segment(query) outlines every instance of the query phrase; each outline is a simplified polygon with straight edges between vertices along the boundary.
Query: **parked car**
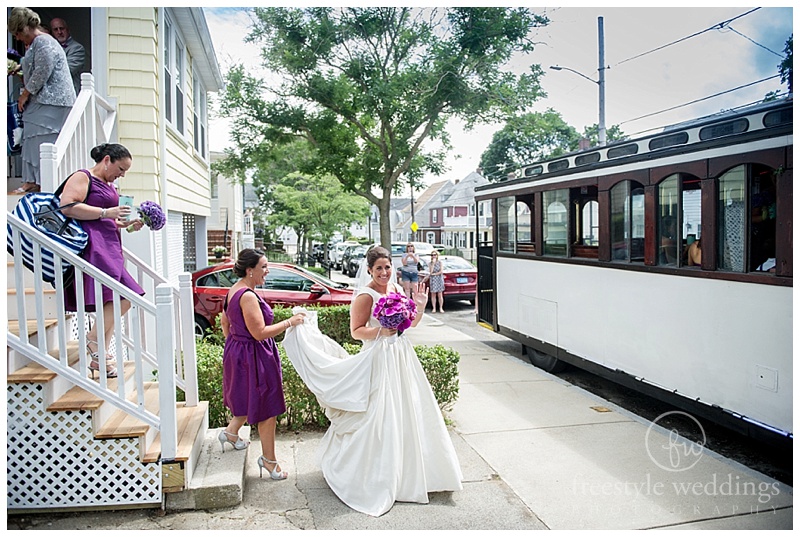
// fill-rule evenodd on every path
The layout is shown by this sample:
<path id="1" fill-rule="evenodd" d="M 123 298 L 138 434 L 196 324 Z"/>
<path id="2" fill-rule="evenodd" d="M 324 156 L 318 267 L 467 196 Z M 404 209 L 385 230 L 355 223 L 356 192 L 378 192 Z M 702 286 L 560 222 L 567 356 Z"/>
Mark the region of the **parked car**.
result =
<path id="1" fill-rule="evenodd" d="M 354 251 L 363 245 L 358 244 L 347 246 L 343 252 L 340 265 L 341 265 L 341 272 L 344 274 L 348 274 L 348 264 L 351 257 Z"/>
<path id="2" fill-rule="evenodd" d="M 440 254 L 439 258 L 443 265 L 443 272 L 445 283 L 444 297 L 445 301 L 452 300 L 467 300 L 474 305 L 476 297 L 477 283 L 477 268 L 464 258 L 458 256 L 444 255 Z M 423 270 L 419 272 L 420 281 L 428 280 L 430 273 L 430 255 L 421 255 Z M 399 268 L 397 272 L 398 282 L 402 281 Z"/>
<path id="3" fill-rule="evenodd" d="M 351 277 L 355 277 L 362 261 L 364 259 L 368 247 L 365 245 L 360 245 L 349 252 L 349 255 L 345 254 L 347 259 L 343 273 Z"/>
<path id="4" fill-rule="evenodd" d="M 333 281 L 325 277 L 296 265 L 284 263 L 269 263 L 269 272 L 266 276 L 264 285 L 256 288 L 256 292 L 271 306 L 320 305 L 324 306 L 341 305 L 349 305 L 352 299 L 353 291 L 347 284 Z M 192 274 L 194 302 L 195 334 L 201 337 L 206 334 L 206 329 L 215 325 L 217 316 L 221 313 L 223 304 L 230 287 L 240 279 L 233 271 L 234 262 L 230 261 L 202 269 Z"/>
<path id="5" fill-rule="evenodd" d="M 342 269 L 342 256 L 345 249 L 349 246 L 359 244 L 353 241 L 346 241 L 338 243 L 332 247 L 329 251 L 329 260 L 331 265 L 333 269 L 338 270 Z"/>

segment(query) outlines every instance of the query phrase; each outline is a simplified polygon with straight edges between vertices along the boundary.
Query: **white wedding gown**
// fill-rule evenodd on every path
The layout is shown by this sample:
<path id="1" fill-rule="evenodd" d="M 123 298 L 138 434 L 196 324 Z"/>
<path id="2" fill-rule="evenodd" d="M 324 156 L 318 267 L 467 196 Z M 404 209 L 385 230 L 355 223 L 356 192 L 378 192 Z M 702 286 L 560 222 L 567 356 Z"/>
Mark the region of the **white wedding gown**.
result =
<path id="1" fill-rule="evenodd" d="M 282 344 L 294 367 L 325 410 L 331 425 L 321 441 L 318 457 L 324 477 L 333 491 L 345 504 L 358 511 L 374 516 L 385 514 L 396 501 L 428 503 L 428 492 L 461 490 L 461 470 L 440 410 L 411 343 L 405 335 L 385 337 L 365 342 L 360 354 L 350 356 L 342 347 L 318 330 L 316 312 L 308 311 L 305 323 L 289 329 Z M 374 303 L 381 296 L 372 289 L 366 288 Z M 380 326 L 371 315 L 370 326 Z"/>

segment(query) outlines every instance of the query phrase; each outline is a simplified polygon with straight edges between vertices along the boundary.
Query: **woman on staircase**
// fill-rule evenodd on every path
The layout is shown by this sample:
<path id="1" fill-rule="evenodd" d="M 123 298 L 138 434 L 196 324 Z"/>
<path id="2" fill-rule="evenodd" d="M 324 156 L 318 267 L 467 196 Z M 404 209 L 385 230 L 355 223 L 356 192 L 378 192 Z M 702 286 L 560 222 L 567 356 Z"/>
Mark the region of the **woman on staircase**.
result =
<path id="1" fill-rule="evenodd" d="M 289 328 L 303 323 L 305 315 L 300 313 L 278 324 L 273 324 L 274 315 L 270 306 L 255 293 L 255 287 L 262 285 L 269 271 L 267 258 L 261 250 L 247 248 L 241 251 L 233 268 L 234 272 L 240 279 L 230 289 L 225 300 L 221 317 L 221 326 L 226 339 L 223 355 L 223 401 L 234 417 L 218 437 L 223 450 L 228 443 L 238 450 L 246 449 L 249 443 L 238 436 L 239 429 L 247 422 L 257 426 L 262 452 L 257 462 L 262 476 L 265 469 L 273 480 L 284 480 L 289 475 L 279 467 L 275 451 L 276 417 L 286 411 L 282 382 L 281 363 L 274 337 L 282 333 Z"/>
<path id="2" fill-rule="evenodd" d="M 63 209 L 64 215 L 81 221 L 82 226 L 89 236 L 88 244 L 81 257 L 138 294 L 143 296 L 145 292 L 125 268 L 121 242 L 120 229 L 131 226 L 138 231 L 143 225 L 142 220 L 126 220 L 131 212 L 131 207 L 119 204 L 119 195 L 114 184 L 117 179 L 124 177 L 132 162 L 131 153 L 121 144 L 102 144 L 92 149 L 91 156 L 96 163 L 92 168 L 76 171 L 67 179 L 60 199 L 61 207 L 79 201 L 75 206 Z M 107 377 L 117 377 L 117 371 L 113 364 L 114 356 L 106 354 L 115 324 L 112 289 L 102 286 L 102 307 L 106 365 Z M 83 301 L 87 312 L 98 311 L 95 298 L 95 280 L 84 273 L 83 280 Z M 91 357 L 90 370 L 99 371 L 99 351 L 96 322 L 87 335 L 87 351 Z M 66 311 L 78 311 L 75 282 L 71 281 L 64 289 Z M 129 310 L 131 304 L 128 300 L 120 299 L 121 316 Z"/>

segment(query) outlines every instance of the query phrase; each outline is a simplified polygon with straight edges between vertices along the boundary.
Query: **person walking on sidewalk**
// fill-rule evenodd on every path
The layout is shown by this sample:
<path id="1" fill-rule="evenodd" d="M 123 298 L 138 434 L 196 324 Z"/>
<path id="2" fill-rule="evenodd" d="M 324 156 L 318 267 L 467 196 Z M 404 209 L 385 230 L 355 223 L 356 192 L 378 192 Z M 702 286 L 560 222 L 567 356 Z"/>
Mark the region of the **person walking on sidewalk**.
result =
<path id="1" fill-rule="evenodd" d="M 320 332 L 316 324 L 316 312 L 309 312 L 309 323 L 288 330 L 283 346 L 299 375 L 315 395 L 331 421 L 330 427 L 320 443 L 319 458 L 323 476 L 335 494 L 352 509 L 377 517 L 389 511 L 396 501 L 428 504 L 428 492 L 461 490 L 462 472 L 438 404 L 413 347 L 405 333 L 383 327 L 373 313 L 378 303 L 388 295 L 402 297 L 389 252 L 384 247 L 373 247 L 367 253 L 357 277 L 358 282 L 351 310 L 350 330 L 353 338 L 364 342 L 361 352 L 351 356 L 338 344 Z M 421 320 L 429 296 L 424 284 L 416 283 L 412 289 L 417 313 L 408 329 L 413 329 Z"/>
<path id="2" fill-rule="evenodd" d="M 269 271 L 267 258 L 261 250 L 247 248 L 241 251 L 233 268 L 234 273 L 241 278 L 231 288 L 226 297 L 221 318 L 221 326 L 226 339 L 223 354 L 223 401 L 234 417 L 218 436 L 223 452 L 227 443 L 237 450 L 246 449 L 249 443 L 238 436 L 239 429 L 247 422 L 257 426 L 262 452 L 257 461 L 261 477 L 265 469 L 273 480 L 285 480 L 289 475 L 278 464 L 275 449 L 276 417 L 286 411 L 282 382 L 282 375 L 280 359 L 274 338 L 289 328 L 303 323 L 304 314 L 297 314 L 278 324 L 273 324 L 274 316 L 272 309 L 254 290 L 257 286 L 262 285 Z"/>

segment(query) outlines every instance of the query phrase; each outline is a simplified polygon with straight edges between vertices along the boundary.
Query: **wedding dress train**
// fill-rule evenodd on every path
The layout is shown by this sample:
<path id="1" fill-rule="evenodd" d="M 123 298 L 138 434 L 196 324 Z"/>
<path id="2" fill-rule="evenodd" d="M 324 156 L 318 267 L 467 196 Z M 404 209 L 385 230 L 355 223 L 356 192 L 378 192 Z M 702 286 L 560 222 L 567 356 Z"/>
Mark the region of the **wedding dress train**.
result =
<path id="1" fill-rule="evenodd" d="M 308 310 L 305 323 L 289 329 L 283 343 L 288 356 L 300 376 L 315 395 L 332 423 L 321 441 L 317 458 L 324 476 L 333 491 L 345 504 L 358 511 L 374 516 L 385 514 L 396 501 L 428 503 L 428 492 L 461 490 L 461 470 L 440 410 L 411 343 L 403 334 L 365 342 L 360 354 L 349 355 L 342 347 L 318 330 L 316 312 Z M 381 296 L 367 289 L 375 301 Z M 377 320 L 371 317 L 370 326 L 379 326 Z"/>

